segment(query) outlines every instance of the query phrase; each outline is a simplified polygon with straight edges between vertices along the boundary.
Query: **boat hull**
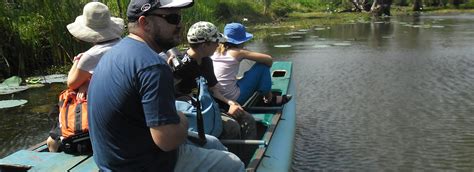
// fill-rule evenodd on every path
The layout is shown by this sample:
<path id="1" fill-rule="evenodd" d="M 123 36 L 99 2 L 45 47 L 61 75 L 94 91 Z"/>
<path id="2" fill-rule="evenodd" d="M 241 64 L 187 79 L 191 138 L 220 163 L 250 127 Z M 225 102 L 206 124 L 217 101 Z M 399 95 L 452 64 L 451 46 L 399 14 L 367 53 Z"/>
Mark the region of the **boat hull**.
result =
<path id="1" fill-rule="evenodd" d="M 292 62 L 274 62 L 272 69 L 272 90 L 280 94 L 290 94 L 294 96 L 289 102 L 282 106 L 270 107 L 256 107 L 254 103 L 248 107 L 261 126 L 264 126 L 264 132 L 260 134 L 261 139 L 256 142 L 260 144 L 247 167 L 248 171 L 270 172 L 283 171 L 290 171 L 293 157 L 296 122 L 296 90 L 292 76 Z M 72 155 L 64 153 L 55 153 L 47 152 L 47 146 L 43 143 L 35 146 L 28 150 L 21 150 L 0 160 L 0 171 L 13 169 L 37 171 L 97 171 L 99 167 L 94 163 L 92 155 Z"/>

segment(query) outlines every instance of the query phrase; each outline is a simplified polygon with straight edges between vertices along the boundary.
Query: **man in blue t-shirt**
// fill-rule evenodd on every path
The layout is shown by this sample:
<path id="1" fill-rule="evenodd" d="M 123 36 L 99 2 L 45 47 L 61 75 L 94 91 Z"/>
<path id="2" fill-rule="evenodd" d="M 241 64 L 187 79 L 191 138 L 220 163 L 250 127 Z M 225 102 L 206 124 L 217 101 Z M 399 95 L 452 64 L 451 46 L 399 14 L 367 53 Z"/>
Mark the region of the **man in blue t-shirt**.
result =
<path id="1" fill-rule="evenodd" d="M 212 149 L 204 149 L 188 144 L 182 144 L 186 141 L 188 124 L 186 117 L 181 113 L 176 113 L 173 80 L 173 76 L 170 69 L 159 53 L 177 45 L 179 41 L 180 26 L 180 9 L 191 6 L 194 1 L 188 0 L 131 0 L 127 12 L 129 22 L 128 26 L 130 35 L 111 48 L 102 58 L 95 70 L 88 92 L 88 108 L 90 133 L 94 154 L 94 159 L 99 168 L 104 171 L 236 171 L 244 171 L 244 165 L 233 153 Z"/>

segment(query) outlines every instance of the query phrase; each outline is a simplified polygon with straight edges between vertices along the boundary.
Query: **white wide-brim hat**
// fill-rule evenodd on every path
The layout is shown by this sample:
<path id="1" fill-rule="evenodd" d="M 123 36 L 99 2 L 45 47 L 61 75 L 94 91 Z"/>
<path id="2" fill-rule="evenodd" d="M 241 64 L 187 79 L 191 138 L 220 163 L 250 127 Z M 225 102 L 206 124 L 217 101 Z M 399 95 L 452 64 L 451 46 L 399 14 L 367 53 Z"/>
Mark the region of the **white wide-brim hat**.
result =
<path id="1" fill-rule="evenodd" d="M 124 26 L 124 20 L 120 18 L 110 17 L 110 13 L 107 6 L 99 2 L 90 2 L 84 6 L 83 15 L 76 17 L 75 22 L 67 25 L 68 31 L 75 37 L 80 40 L 92 43 L 97 43 L 115 39 L 121 37 L 123 32 Z"/>

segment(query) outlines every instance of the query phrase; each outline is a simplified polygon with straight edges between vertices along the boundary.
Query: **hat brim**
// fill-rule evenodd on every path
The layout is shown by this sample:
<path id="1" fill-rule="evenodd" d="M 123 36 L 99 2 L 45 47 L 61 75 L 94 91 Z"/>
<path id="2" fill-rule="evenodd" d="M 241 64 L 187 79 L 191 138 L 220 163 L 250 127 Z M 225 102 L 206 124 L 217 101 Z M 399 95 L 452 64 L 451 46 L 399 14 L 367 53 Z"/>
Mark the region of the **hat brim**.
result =
<path id="1" fill-rule="evenodd" d="M 248 41 L 253 38 L 253 34 L 246 32 L 246 35 L 244 39 L 240 40 L 234 39 L 230 37 L 227 37 L 227 41 L 225 41 L 233 44 L 241 44 Z"/>
<path id="2" fill-rule="evenodd" d="M 162 4 L 159 8 L 187 8 L 192 6 L 194 2 L 192 1 L 194 0 L 172 0 L 172 1 L 166 4 Z"/>
<path id="3" fill-rule="evenodd" d="M 123 19 L 114 17 L 111 17 L 111 19 L 106 27 L 99 29 L 94 29 L 89 27 L 85 25 L 84 20 L 84 16 L 81 15 L 76 18 L 75 22 L 68 25 L 67 26 L 68 31 L 76 38 L 83 41 L 87 42 L 94 43 L 102 42 L 118 38 L 120 38 L 122 35 L 124 27 L 124 23 Z"/>

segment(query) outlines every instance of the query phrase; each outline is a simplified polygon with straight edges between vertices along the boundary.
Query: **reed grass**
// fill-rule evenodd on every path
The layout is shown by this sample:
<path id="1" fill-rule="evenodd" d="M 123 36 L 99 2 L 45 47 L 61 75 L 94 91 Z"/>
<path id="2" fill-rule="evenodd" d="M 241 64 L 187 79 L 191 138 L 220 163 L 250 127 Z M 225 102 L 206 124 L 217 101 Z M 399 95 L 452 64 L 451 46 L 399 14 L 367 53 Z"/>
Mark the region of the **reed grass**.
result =
<path id="1" fill-rule="evenodd" d="M 67 69 L 67 67 L 57 67 L 71 65 L 71 57 L 89 48 L 89 44 L 77 41 L 67 32 L 66 25 L 74 21 L 76 16 L 81 15 L 83 6 L 91 0 L 69 0 L 63 1 L 59 0 L 0 0 L 0 38 L 4 38 L 0 44 L 0 79 L 15 75 L 24 76 L 42 74 L 51 74 L 48 72 L 64 72 L 55 69 Z M 234 22 L 241 22 L 247 25 L 254 25 L 274 21 L 293 12 L 330 12 L 339 8 L 347 8 L 349 1 L 343 0 L 231 0 L 195 0 L 195 5 L 183 11 L 183 34 L 194 23 L 198 21 L 208 21 L 216 24 L 221 30 L 225 23 Z M 126 19 L 126 9 L 130 0 L 100 0 L 109 7 L 112 15 Z M 473 0 L 465 0 L 467 6 L 472 6 Z M 446 0 L 431 0 L 427 2 L 438 1 L 448 1 Z M 409 4 L 414 0 L 408 0 Z M 396 0 L 395 2 L 407 0 Z"/>

